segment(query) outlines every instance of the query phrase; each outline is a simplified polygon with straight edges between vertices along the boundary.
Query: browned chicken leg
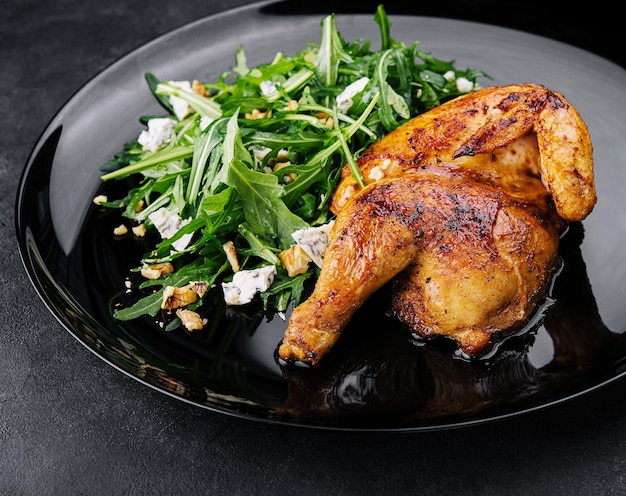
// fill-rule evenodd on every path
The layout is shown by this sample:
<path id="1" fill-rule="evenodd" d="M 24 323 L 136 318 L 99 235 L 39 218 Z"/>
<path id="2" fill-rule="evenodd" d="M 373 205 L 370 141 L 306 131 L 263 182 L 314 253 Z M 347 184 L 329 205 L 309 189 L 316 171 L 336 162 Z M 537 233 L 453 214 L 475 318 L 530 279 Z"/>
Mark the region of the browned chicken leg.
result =
<path id="1" fill-rule="evenodd" d="M 476 356 L 488 348 L 493 335 L 522 325 L 544 292 L 555 266 L 560 232 L 566 220 L 582 220 L 595 205 L 591 144 L 587 130 L 577 111 L 561 96 L 533 84 L 508 87 L 490 88 L 456 99 L 405 124 L 369 148 L 357 162 L 369 184 L 361 191 L 351 177 L 345 174 L 332 202 L 337 215 L 318 281 L 311 297 L 294 310 L 279 351 L 281 358 L 315 364 L 329 351 L 356 310 L 379 288 L 393 279 L 392 307 L 398 317 L 420 336 L 445 335 L 454 338 L 465 353 Z"/>

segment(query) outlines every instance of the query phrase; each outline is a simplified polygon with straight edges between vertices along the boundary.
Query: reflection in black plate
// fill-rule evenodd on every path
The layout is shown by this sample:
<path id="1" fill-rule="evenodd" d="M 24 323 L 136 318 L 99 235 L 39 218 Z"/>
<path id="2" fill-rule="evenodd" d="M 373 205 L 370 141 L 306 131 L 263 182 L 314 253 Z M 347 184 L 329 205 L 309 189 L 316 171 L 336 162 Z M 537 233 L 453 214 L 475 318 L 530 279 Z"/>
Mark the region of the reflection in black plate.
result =
<path id="1" fill-rule="evenodd" d="M 447 342 L 414 342 L 395 320 L 385 314 L 387 293 L 381 290 L 355 317 L 338 344 L 318 368 L 280 368 L 273 356 L 286 324 L 278 315 L 270 319 L 254 309 L 238 313 L 226 311 L 217 297 L 211 324 L 197 337 L 181 331 L 166 332 L 149 318 L 121 324 L 111 320 L 111 306 L 124 296 L 124 281 L 145 250 L 132 239 L 114 240 L 110 231 L 119 219 L 102 215 L 90 202 L 100 190 L 99 169 L 125 142 L 136 137 L 141 129 L 138 117 L 159 111 L 142 78 L 148 70 L 162 79 L 210 79 L 232 68 L 236 46 L 242 43 L 251 64 L 270 60 L 277 51 L 295 50 L 318 38 L 320 16 L 279 14 L 268 4 L 258 4 L 204 19 L 166 35 L 127 56 L 96 77 L 72 98 L 45 130 L 26 167 L 17 197 L 17 233 L 24 264 L 33 284 L 54 315 L 85 346 L 113 366 L 141 382 L 184 401 L 219 412 L 268 422 L 332 429 L 419 431 L 480 423 L 541 408 L 594 389 L 623 375 L 626 370 L 626 311 L 621 303 L 626 299 L 624 251 L 626 228 L 614 213 L 624 209 L 624 167 L 618 167 L 626 154 L 625 103 L 614 97 L 626 87 L 625 70 L 591 54 L 557 42 L 510 30 L 451 20 L 401 16 L 391 17 L 394 37 L 409 43 L 418 38 L 421 48 L 443 59 L 455 60 L 458 67 L 479 67 L 494 77 L 493 84 L 536 82 L 563 93 L 580 111 L 589 126 L 594 144 L 599 202 L 593 214 L 581 224 L 571 225 L 561 244 L 562 269 L 553 286 L 550 300 L 525 331 L 504 340 L 490 357 L 472 362 L 456 357 Z M 336 22 L 345 39 L 378 39 L 369 15 L 339 15 Z"/>

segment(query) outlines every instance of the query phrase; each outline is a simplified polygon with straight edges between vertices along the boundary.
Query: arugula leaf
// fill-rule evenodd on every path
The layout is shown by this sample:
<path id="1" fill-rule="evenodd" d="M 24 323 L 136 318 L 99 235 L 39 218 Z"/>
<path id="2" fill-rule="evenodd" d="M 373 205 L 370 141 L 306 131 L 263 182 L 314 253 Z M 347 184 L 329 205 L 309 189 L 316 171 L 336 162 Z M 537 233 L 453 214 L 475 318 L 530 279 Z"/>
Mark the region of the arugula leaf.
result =
<path id="1" fill-rule="evenodd" d="M 194 204 L 197 197 L 198 197 L 203 179 L 206 173 L 206 168 L 209 163 L 209 156 L 214 149 L 219 146 L 223 139 L 220 133 L 218 126 L 221 121 L 214 121 L 205 131 L 197 130 L 191 168 L 190 177 L 187 187 L 186 200 L 189 204 Z M 209 178 L 212 182 L 214 176 L 210 174 Z"/>
<path id="2" fill-rule="evenodd" d="M 383 5 L 378 5 L 374 18 L 374 21 L 379 25 L 381 36 L 381 50 L 387 50 L 392 47 L 393 40 L 390 35 L 391 24 L 387 16 Z"/>
<path id="3" fill-rule="evenodd" d="M 219 275 L 227 267 L 223 265 L 215 270 L 213 276 L 207 279 L 204 278 L 207 272 L 207 267 L 196 262 L 185 267 L 176 273 L 165 276 L 157 280 L 149 280 L 140 285 L 140 289 L 150 288 L 156 286 L 161 286 L 161 289 L 154 292 L 147 296 L 142 298 L 132 305 L 115 311 L 113 315 L 116 319 L 123 321 L 135 319 L 144 315 L 148 315 L 154 317 L 161 309 L 164 291 L 167 286 L 180 287 L 184 286 L 192 281 L 204 281 L 211 285 Z"/>
<path id="4" fill-rule="evenodd" d="M 246 220 L 252 231 L 266 234 L 277 239 L 281 249 L 287 249 L 293 242 L 292 233 L 296 230 L 309 227 L 307 223 L 291 211 L 280 198 L 284 193 L 284 188 L 279 184 L 276 176 L 250 170 L 241 160 L 235 159 L 230 164 L 226 181 L 228 185 L 234 187 L 242 199 L 243 208 Z"/>
<path id="5" fill-rule="evenodd" d="M 142 290 L 157 289 L 132 305 L 114 313 L 117 319 L 129 320 L 145 314 L 156 315 L 160 307 L 160 295 L 166 285 L 182 286 L 194 278 L 214 282 L 229 278 L 234 274 L 223 247 L 226 242 L 233 242 L 241 266 L 254 267 L 270 263 L 277 267 L 277 275 L 269 290 L 260 295 L 265 311 L 284 311 L 290 303 L 296 305 L 306 292 L 307 282 L 314 282 L 320 269 L 312 267 L 303 275 L 291 278 L 280 265 L 279 252 L 293 244 L 292 231 L 323 224 L 334 218 L 328 206 L 346 164 L 359 186 L 365 185 L 357 161 L 360 154 L 373 142 L 412 117 L 461 94 L 455 80 L 463 77 L 477 90 L 479 77 L 490 77 L 479 69 L 458 69 L 452 61 L 441 60 L 418 48 L 417 40 L 408 47 L 391 36 L 391 23 L 382 4 L 373 15 L 380 32 L 381 48 L 374 51 L 369 40 L 345 41 L 339 32 L 334 13 L 321 19 L 321 43 L 312 43 L 290 55 L 280 51 L 268 62 L 250 67 L 243 46 L 236 47 L 233 71 L 220 74 L 213 80 L 201 82 L 205 92 L 196 94 L 146 72 L 145 78 L 149 89 L 175 122 L 175 138 L 155 152 L 144 150 L 138 140 L 131 141 L 101 168 L 103 183 L 124 180 L 121 197 L 103 202 L 103 208 L 118 209 L 122 215 L 154 232 L 149 215 L 163 207 L 189 221 L 172 236 L 152 243 L 140 263 L 172 262 L 176 267 L 175 273 L 142 284 Z M 336 99 L 358 80 L 366 82 L 350 100 L 349 108 L 338 104 Z M 171 97 L 181 98 L 194 110 L 180 121 L 174 114 Z M 174 250 L 173 243 L 190 232 L 193 240 L 184 250 Z M 147 125 L 154 116 L 140 116 L 139 121 Z M 166 328 L 171 329 L 181 324 L 175 318 Z"/>
<path id="6" fill-rule="evenodd" d="M 247 65 L 247 59 L 243 48 L 240 44 L 236 50 L 236 64 L 233 71 L 241 76 L 245 76 L 249 73 L 249 69 Z"/>
<path id="7" fill-rule="evenodd" d="M 148 71 L 145 75 L 145 79 L 151 92 L 155 95 L 156 98 L 161 104 L 170 114 L 174 113 L 173 107 L 171 104 L 168 96 L 159 94 L 156 91 L 158 86 L 161 82 L 155 75 Z"/>
<path id="8" fill-rule="evenodd" d="M 193 156 L 194 146 L 177 146 L 173 144 L 172 145 L 158 151 L 122 168 L 113 171 L 101 176 L 102 181 L 107 181 L 113 179 L 121 179 L 137 173 L 141 173 L 145 175 L 160 176 L 167 173 L 167 166 L 175 163 L 179 160 L 185 159 Z"/>
<path id="9" fill-rule="evenodd" d="M 250 250 L 240 250 L 241 253 L 248 254 L 265 260 L 274 265 L 279 265 L 280 263 L 279 259 L 267 245 L 244 223 L 239 226 L 238 231 L 246 240 L 250 246 Z"/>
<path id="10" fill-rule="evenodd" d="M 315 63 L 315 68 L 318 78 L 327 86 L 334 86 L 337 81 L 339 63 L 343 62 L 352 62 L 352 57 L 344 50 L 344 43 L 336 28 L 335 15 L 331 14 L 323 19 L 321 24 L 322 28 L 322 39 L 318 54 Z"/>
<path id="11" fill-rule="evenodd" d="M 221 117 L 222 113 L 220 106 L 212 99 L 197 94 L 167 82 L 158 84 L 155 93 L 157 95 L 161 95 L 174 96 L 180 98 L 186 102 L 200 115 L 215 119 Z"/>

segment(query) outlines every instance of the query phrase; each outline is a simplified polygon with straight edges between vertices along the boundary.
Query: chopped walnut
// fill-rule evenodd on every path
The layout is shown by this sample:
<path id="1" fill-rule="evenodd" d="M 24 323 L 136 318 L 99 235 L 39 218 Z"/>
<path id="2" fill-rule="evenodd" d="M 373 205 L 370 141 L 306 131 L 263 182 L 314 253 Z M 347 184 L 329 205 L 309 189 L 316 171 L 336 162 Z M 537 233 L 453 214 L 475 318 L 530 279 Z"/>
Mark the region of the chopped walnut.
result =
<path id="1" fill-rule="evenodd" d="M 205 86 L 197 80 L 192 81 L 192 90 L 194 93 L 204 97 L 208 96 Z"/>
<path id="2" fill-rule="evenodd" d="M 138 213 L 142 211 L 144 207 L 145 203 L 143 199 L 142 198 L 137 204 L 135 208 L 135 212 Z"/>
<path id="3" fill-rule="evenodd" d="M 93 203 L 96 205 L 100 205 L 103 203 L 108 202 L 108 197 L 105 195 L 98 195 L 93 199 Z"/>
<path id="4" fill-rule="evenodd" d="M 228 241 L 223 244 L 223 248 L 232 269 L 236 274 L 240 269 L 240 264 L 239 264 L 235 245 L 232 241 Z"/>
<path id="5" fill-rule="evenodd" d="M 113 230 L 114 235 L 119 236 L 121 236 L 127 234 L 128 230 L 128 228 L 123 224 L 122 224 L 118 226 Z"/>
<path id="6" fill-rule="evenodd" d="M 293 164 L 289 161 L 288 160 L 283 162 L 279 162 L 274 165 L 273 172 L 276 172 L 282 168 Z M 284 175 L 284 179 L 285 183 L 289 183 L 295 181 L 297 178 L 297 174 L 293 173 L 289 173 Z"/>
<path id="7" fill-rule="evenodd" d="M 198 297 L 202 298 L 208 289 L 208 283 L 204 281 L 193 281 L 189 283 L 192 288 L 192 289 L 198 296 Z"/>
<path id="8" fill-rule="evenodd" d="M 144 224 L 143 223 L 136 226 L 132 227 L 132 231 L 134 235 L 141 238 L 145 236 L 146 232 L 146 229 Z"/>
<path id="9" fill-rule="evenodd" d="M 298 110 L 299 106 L 298 102 L 299 101 L 291 99 L 293 100 L 289 100 L 288 105 L 287 103 L 286 110 L 288 110 L 293 111 Z"/>
<path id="10" fill-rule="evenodd" d="M 194 291 L 190 284 L 179 288 L 171 286 L 167 286 L 164 290 L 161 306 L 162 309 L 171 309 L 180 308 L 195 302 L 198 296 Z"/>
<path id="11" fill-rule="evenodd" d="M 174 272 L 174 268 L 172 264 L 168 262 L 151 265 L 146 265 L 142 267 L 141 271 L 141 275 L 147 279 L 151 279 L 152 280 L 160 278 L 163 275 L 171 274 Z"/>
<path id="12" fill-rule="evenodd" d="M 176 314 L 180 319 L 185 328 L 190 331 L 203 330 L 203 323 L 202 319 L 198 313 L 189 310 L 179 309 L 176 312 Z"/>
<path id="13" fill-rule="evenodd" d="M 325 125 L 327 128 L 332 129 L 334 126 L 334 120 L 332 116 L 325 112 L 320 112 L 316 114 L 315 115 L 315 116 L 321 124 Z"/>
<path id="14" fill-rule="evenodd" d="M 284 268 L 287 270 L 289 277 L 294 277 L 307 272 L 309 264 L 312 260 L 310 256 L 304 251 L 300 245 L 291 245 L 288 249 L 284 250 L 278 254 L 278 256 Z"/>
<path id="15" fill-rule="evenodd" d="M 271 158 L 267 161 L 267 164 L 272 167 L 274 167 L 282 163 L 285 164 L 290 164 L 289 159 L 289 154 L 288 150 L 284 149 L 280 149 L 282 150 L 279 150 L 275 157 Z"/>
<path id="16" fill-rule="evenodd" d="M 271 111 L 265 112 L 263 112 L 258 109 L 253 109 L 252 112 L 246 113 L 245 115 L 246 119 L 254 120 L 259 119 L 272 116 L 271 115 Z"/>

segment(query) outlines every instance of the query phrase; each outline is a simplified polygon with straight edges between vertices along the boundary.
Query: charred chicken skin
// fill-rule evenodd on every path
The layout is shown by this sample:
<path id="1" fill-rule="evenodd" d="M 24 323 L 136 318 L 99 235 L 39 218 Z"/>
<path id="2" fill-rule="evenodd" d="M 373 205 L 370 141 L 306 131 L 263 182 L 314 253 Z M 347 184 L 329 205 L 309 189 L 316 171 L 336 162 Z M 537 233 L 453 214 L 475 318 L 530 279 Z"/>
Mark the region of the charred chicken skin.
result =
<path id="1" fill-rule="evenodd" d="M 356 310 L 377 290 L 392 280 L 392 311 L 418 336 L 444 335 L 454 339 L 465 354 L 475 357 L 488 350 L 495 336 L 521 327 L 544 295 L 556 265 L 559 236 L 567 221 L 580 221 L 590 213 L 596 202 L 591 141 L 585 124 L 576 109 L 562 96 L 539 85 L 526 84 L 482 89 L 450 101 L 407 122 L 371 146 L 357 161 L 366 185 L 362 190 L 345 166 L 330 209 L 337 215 L 319 278 L 311 296 L 294 310 L 278 351 L 282 360 L 296 360 L 315 365 L 332 347 Z"/>

